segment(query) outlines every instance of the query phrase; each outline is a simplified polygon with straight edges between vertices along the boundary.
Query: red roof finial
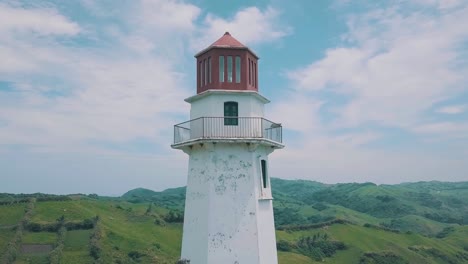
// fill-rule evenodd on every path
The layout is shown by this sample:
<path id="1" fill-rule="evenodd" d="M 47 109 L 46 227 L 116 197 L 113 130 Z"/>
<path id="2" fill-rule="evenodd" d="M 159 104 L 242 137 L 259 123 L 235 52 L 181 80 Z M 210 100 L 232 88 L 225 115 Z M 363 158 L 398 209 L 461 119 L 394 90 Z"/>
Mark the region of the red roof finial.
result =
<path id="1" fill-rule="evenodd" d="M 230 37 L 230 33 L 227 31 L 223 34 L 225 35 L 229 35 Z"/>

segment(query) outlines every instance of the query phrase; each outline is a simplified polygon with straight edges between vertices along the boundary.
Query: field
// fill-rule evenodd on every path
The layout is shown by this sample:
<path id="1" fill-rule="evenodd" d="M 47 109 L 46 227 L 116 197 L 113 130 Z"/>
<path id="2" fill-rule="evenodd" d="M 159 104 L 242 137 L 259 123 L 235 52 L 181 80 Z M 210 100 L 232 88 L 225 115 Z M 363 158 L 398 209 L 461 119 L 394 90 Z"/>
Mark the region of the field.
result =
<path id="1" fill-rule="evenodd" d="M 8 244 L 12 239 L 15 234 L 15 231 L 10 229 L 1 229 L 0 232 L 0 254 L 3 254 Z"/>
<path id="2" fill-rule="evenodd" d="M 308 181 L 284 181 L 273 178 L 275 218 L 277 229 L 278 256 L 280 264 L 343 263 L 468 263 L 468 228 L 466 224 L 468 213 L 468 202 L 457 197 L 468 197 L 468 188 L 466 183 L 426 183 L 391 186 L 378 186 L 371 184 L 326 185 Z M 177 188 L 158 193 L 138 188 L 116 198 L 80 195 L 68 196 L 51 196 L 43 195 L 26 203 L 0 205 L 0 254 L 6 256 L 8 244 L 15 236 L 17 228 L 24 227 L 19 244 L 20 249 L 14 263 L 48 263 L 57 256 L 59 263 L 92 263 L 97 260 L 103 263 L 175 263 L 180 253 L 185 188 Z M 9 201 L 16 197 L 9 194 Z"/>
<path id="3" fill-rule="evenodd" d="M 24 213 L 25 205 L 23 204 L 14 204 L 12 205 L 0 205 L 0 211 L 2 212 L 0 215 L 0 229 L 6 226 L 9 226 L 14 225 L 20 220 Z"/>

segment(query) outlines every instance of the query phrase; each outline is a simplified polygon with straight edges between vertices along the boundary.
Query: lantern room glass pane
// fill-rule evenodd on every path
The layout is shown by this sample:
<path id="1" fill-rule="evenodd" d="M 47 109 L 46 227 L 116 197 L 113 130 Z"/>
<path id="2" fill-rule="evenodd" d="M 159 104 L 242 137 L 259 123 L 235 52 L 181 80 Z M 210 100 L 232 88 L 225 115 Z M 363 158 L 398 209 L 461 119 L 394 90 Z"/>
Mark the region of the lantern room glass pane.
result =
<path id="1" fill-rule="evenodd" d="M 219 80 L 220 82 L 224 82 L 224 56 L 220 56 L 219 59 Z"/>
<path id="2" fill-rule="evenodd" d="M 251 84 L 251 62 L 249 58 L 248 60 L 248 74 L 249 84 Z"/>
<path id="3" fill-rule="evenodd" d="M 236 56 L 235 64 L 236 70 L 236 83 L 240 83 L 241 77 L 241 58 L 238 56 Z"/>
<path id="4" fill-rule="evenodd" d="M 211 57 L 209 57 L 208 60 L 208 71 L 209 79 L 209 83 L 212 83 L 212 72 L 211 61 Z"/>
<path id="5" fill-rule="evenodd" d="M 202 61 L 200 61 L 199 64 L 199 82 L 201 88 L 203 85 L 203 74 Z"/>
<path id="6" fill-rule="evenodd" d="M 258 86 L 258 82 L 257 77 L 258 79 L 257 70 L 257 65 L 258 64 L 254 63 L 254 86 L 257 87 L 258 87 L 257 84 Z"/>
<path id="7" fill-rule="evenodd" d="M 205 73 L 204 71 L 204 84 L 206 85 L 208 82 L 208 63 L 205 61 L 207 61 L 205 58 L 204 63 L 204 67 L 205 65 L 204 69 Z"/>
<path id="8" fill-rule="evenodd" d="M 233 60 L 232 56 L 228 56 L 227 59 L 227 76 L 228 74 L 227 78 L 228 82 L 232 82 L 233 80 Z"/>

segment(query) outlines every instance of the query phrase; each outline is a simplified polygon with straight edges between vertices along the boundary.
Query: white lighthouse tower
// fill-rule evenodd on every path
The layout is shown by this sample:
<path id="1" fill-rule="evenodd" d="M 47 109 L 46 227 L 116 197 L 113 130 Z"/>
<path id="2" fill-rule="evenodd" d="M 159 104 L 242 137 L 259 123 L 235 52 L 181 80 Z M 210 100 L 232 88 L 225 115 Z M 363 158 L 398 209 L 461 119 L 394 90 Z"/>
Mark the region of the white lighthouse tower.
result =
<path id="1" fill-rule="evenodd" d="M 280 124 L 272 122 L 264 118 L 264 104 L 270 102 L 258 92 L 258 56 L 226 32 L 221 38 L 195 56 L 197 60 L 197 94 L 184 100 L 191 104 L 190 121 L 175 125 L 173 148 L 182 150 L 189 155 L 189 162 L 181 258 L 190 260 L 190 264 L 277 264 L 277 255 L 270 181 L 268 173 L 268 155 L 276 149 L 282 148 L 282 128 Z"/>

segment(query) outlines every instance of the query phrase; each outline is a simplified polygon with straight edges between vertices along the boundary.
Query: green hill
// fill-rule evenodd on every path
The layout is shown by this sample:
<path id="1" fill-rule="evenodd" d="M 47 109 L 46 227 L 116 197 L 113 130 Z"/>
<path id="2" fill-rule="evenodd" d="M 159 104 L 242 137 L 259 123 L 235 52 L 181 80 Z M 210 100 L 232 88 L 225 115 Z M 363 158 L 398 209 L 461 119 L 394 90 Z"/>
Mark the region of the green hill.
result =
<path id="1" fill-rule="evenodd" d="M 468 263 L 468 183 L 423 182 L 392 185 L 376 185 L 371 183 L 325 184 L 309 181 L 272 179 L 279 259 L 281 264 L 338 263 Z M 156 192 L 141 188 L 130 191 L 117 198 L 80 195 L 61 196 L 42 194 L 25 195 L 0 194 L 0 263 L 175 263 L 180 253 L 185 192 L 185 187 Z"/>

